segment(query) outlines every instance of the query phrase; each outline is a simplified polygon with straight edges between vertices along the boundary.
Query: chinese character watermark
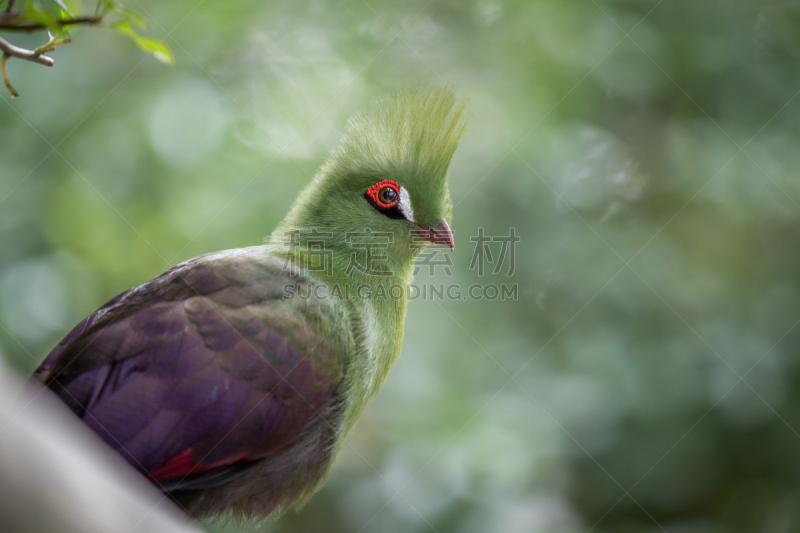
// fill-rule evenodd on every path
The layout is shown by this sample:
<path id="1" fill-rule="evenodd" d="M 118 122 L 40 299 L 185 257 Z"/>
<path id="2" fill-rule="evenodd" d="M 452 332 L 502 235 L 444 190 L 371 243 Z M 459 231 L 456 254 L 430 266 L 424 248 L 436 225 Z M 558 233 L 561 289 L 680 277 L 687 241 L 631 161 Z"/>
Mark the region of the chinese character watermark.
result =
<path id="1" fill-rule="evenodd" d="M 486 263 L 495 264 L 492 274 L 499 274 L 505 261 L 507 255 L 509 259 L 509 266 L 505 276 L 512 276 L 515 270 L 515 249 L 516 243 L 520 242 L 520 237 L 516 235 L 515 228 L 509 228 L 509 236 L 488 236 L 484 234 L 484 227 L 479 227 L 477 236 L 470 237 L 470 241 L 476 244 L 469 267 L 470 271 L 477 269 L 479 278 L 484 275 Z M 500 251 L 496 259 L 493 255 L 490 243 L 501 243 Z"/>
<path id="2" fill-rule="evenodd" d="M 430 276 L 434 276 L 437 267 L 441 267 L 444 271 L 446 276 L 451 277 L 453 276 L 452 268 L 454 265 L 449 253 L 440 248 L 429 247 L 421 252 L 417 258 L 414 265 L 413 276 L 417 276 L 423 267 L 428 267 L 428 272 Z"/>
<path id="3" fill-rule="evenodd" d="M 334 273 L 334 251 L 345 244 L 345 254 L 350 253 L 343 274 L 351 279 L 354 274 L 389 278 L 395 274 L 389 269 L 391 249 L 395 239 L 394 232 L 376 232 L 369 228 L 338 235 L 338 246 L 332 246 L 337 236 L 334 232 L 322 232 L 315 228 L 286 232 L 285 239 L 289 250 L 295 250 L 285 258 L 284 270 L 295 264 L 310 272 L 324 273 L 323 279 L 332 277 Z M 365 298 L 370 299 L 408 299 L 495 300 L 516 300 L 518 296 L 518 285 L 477 284 L 462 288 L 458 283 L 440 287 L 428 284 L 410 284 L 402 291 L 400 285 L 392 286 L 390 291 L 384 296 L 384 282 L 377 283 L 369 282 L 369 285 L 358 286 L 347 283 L 341 287 L 335 286 L 329 296 L 335 299 Z M 516 266 L 516 246 L 521 240 L 512 226 L 506 235 L 487 235 L 484 228 L 480 227 L 470 239 L 474 246 L 468 270 L 476 270 L 479 278 L 489 273 L 513 276 Z M 432 277 L 443 272 L 446 277 L 454 277 L 455 265 L 448 249 L 440 246 L 427 246 L 429 239 L 412 233 L 412 247 L 421 247 L 414 260 L 412 275 L 416 277 L 427 269 L 427 274 Z M 289 296 L 303 298 L 304 294 L 300 291 Z"/>
<path id="4" fill-rule="evenodd" d="M 324 272 L 329 276 L 333 274 L 333 251 L 327 248 L 325 240 L 333 238 L 333 233 L 328 232 L 326 233 L 320 232 L 315 228 L 311 228 L 307 230 L 299 230 L 288 232 L 284 235 L 288 238 L 288 245 L 290 248 L 301 248 L 303 252 L 301 255 L 302 267 L 306 270 L 312 272 Z M 294 260 L 287 257 L 283 266 L 283 270 L 288 270 Z"/>
<path id="5" fill-rule="evenodd" d="M 349 276 L 355 271 L 372 276 L 392 276 L 393 272 L 384 268 L 389 254 L 381 252 L 388 249 L 394 238 L 393 232 L 374 232 L 367 227 L 363 232 L 349 232 L 345 234 L 345 242 L 355 250 L 351 253 L 349 262 L 345 270 L 345 275 Z"/>

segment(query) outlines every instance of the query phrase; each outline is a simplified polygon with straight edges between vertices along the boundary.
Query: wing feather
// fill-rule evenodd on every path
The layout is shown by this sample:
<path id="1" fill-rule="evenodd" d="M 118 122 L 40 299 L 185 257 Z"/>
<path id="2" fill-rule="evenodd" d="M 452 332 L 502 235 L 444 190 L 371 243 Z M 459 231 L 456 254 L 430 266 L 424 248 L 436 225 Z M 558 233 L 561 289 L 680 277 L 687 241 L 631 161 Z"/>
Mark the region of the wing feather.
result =
<path id="1" fill-rule="evenodd" d="M 255 250 L 247 255 L 240 251 L 197 258 L 115 298 L 81 323 L 53 350 L 34 376 L 56 392 L 72 410 L 139 470 L 169 488 L 198 488 L 229 481 L 235 473 L 282 448 L 294 439 L 318 410 L 331 403 L 344 374 L 348 334 L 341 325 L 329 324 L 337 311 L 324 302 L 299 304 L 281 299 L 285 283 L 313 282 L 282 271 L 279 261 Z"/>

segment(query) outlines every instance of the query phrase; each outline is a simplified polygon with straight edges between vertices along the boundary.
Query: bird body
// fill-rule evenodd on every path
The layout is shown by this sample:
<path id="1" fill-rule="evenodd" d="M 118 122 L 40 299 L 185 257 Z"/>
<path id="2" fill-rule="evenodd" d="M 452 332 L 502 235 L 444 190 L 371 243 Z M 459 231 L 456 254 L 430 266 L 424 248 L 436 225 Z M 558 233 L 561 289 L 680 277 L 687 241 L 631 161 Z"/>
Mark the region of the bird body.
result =
<path id="1" fill-rule="evenodd" d="M 184 262 L 154 279 L 117 296 L 73 329 L 36 370 L 34 378 L 55 392 L 89 427 L 193 516 L 219 515 L 262 517 L 304 502 L 322 485 L 345 436 L 371 398 L 378 392 L 401 348 L 406 307 L 405 291 L 386 291 L 393 286 L 404 288 L 411 282 L 412 264 L 424 241 L 454 246 L 447 221 L 451 208 L 446 180 L 448 166 L 461 132 L 460 116 L 463 109 L 448 90 L 402 92 L 352 119 L 343 140 L 273 234 L 269 245 L 213 253 Z M 321 235 L 323 252 L 330 260 L 324 269 L 314 268 Z M 383 240 L 376 254 L 369 240 L 378 236 Z"/>

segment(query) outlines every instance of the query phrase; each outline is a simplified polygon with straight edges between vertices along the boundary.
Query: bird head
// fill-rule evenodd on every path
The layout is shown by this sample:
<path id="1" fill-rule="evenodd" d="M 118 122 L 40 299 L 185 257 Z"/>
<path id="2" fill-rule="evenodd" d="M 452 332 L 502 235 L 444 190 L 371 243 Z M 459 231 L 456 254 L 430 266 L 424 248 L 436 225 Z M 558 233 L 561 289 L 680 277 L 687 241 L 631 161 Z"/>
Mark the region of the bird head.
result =
<path id="1" fill-rule="evenodd" d="M 452 208 L 447 179 L 449 165 L 464 128 L 461 118 L 466 104 L 458 101 L 452 91 L 446 88 L 434 90 L 406 90 L 375 102 L 369 109 L 352 117 L 342 138 L 314 179 L 300 196 L 286 219 L 273 234 L 272 241 L 286 243 L 286 235 L 292 231 L 314 228 L 319 233 L 332 234 L 332 247 L 347 253 L 347 236 L 366 231 L 389 236 L 388 251 L 392 268 L 414 259 L 423 244 L 432 243 L 454 248 L 454 238 L 449 226 Z"/>

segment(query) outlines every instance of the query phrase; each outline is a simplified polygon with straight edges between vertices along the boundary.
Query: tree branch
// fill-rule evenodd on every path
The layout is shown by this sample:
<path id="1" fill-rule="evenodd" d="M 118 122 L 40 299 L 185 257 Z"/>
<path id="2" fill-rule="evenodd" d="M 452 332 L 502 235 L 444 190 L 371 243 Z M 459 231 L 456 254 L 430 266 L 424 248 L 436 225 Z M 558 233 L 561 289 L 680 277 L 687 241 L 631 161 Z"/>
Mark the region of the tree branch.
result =
<path id="1" fill-rule="evenodd" d="M 47 56 L 41 54 L 48 49 L 30 50 L 18 47 L 0 38 L 0 50 L 6 56 L 35 62 L 47 66 L 53 66 L 54 60 Z"/>
<path id="2" fill-rule="evenodd" d="M 34 32 L 49 29 L 46 25 L 36 22 L 24 22 L 20 21 L 21 14 L 15 13 L 7 13 L 5 14 L 0 14 L 0 31 Z M 76 25 L 95 25 L 101 23 L 104 16 L 100 15 L 89 15 L 70 18 L 56 20 L 56 24 L 61 28 Z"/>
<path id="3" fill-rule="evenodd" d="M 175 60 L 166 45 L 161 42 L 141 36 L 129 25 L 129 20 L 144 25 L 143 19 L 133 13 L 117 7 L 112 0 L 102 0 L 94 14 L 76 16 L 68 15 L 62 10 L 40 8 L 35 4 L 28 4 L 25 13 L 16 12 L 17 0 L 6 0 L 5 8 L 0 8 L 0 31 L 33 32 L 47 30 L 50 40 L 40 47 L 30 50 L 16 46 L 0 37 L 0 77 L 13 98 L 18 96 L 10 82 L 6 66 L 7 60 L 12 57 L 48 66 L 54 66 L 54 60 L 44 54 L 54 50 L 58 46 L 71 42 L 70 38 L 60 38 L 71 26 L 82 25 L 96 26 L 104 22 L 104 17 L 110 13 L 116 14 L 118 19 L 106 26 L 132 38 L 137 45 L 163 62 L 170 63 Z M 56 0 L 59 6 L 64 6 L 60 0 Z"/>
<path id="4" fill-rule="evenodd" d="M 47 66 L 51 66 L 55 63 L 52 58 L 42 55 L 46 52 L 54 50 L 56 46 L 70 42 L 70 39 L 58 39 L 56 35 L 48 43 L 34 50 L 30 50 L 15 46 L 0 37 L 0 50 L 3 54 L 0 58 L 0 75 L 5 86 L 13 98 L 17 98 L 18 94 L 13 87 L 10 82 L 7 70 L 6 63 L 9 57 L 13 57 L 38 63 Z"/>
<path id="5" fill-rule="evenodd" d="M 47 43 L 33 50 L 22 48 L 12 44 L 0 37 L 0 77 L 13 99 L 19 95 L 10 83 L 7 68 L 7 60 L 12 57 L 33 62 L 47 66 L 54 66 L 54 60 L 43 54 L 54 50 L 57 46 L 71 42 L 70 38 L 60 40 L 59 36 L 70 26 L 79 25 L 95 25 L 101 23 L 106 12 L 74 17 L 52 19 L 48 17 L 38 16 L 39 20 L 30 18 L 24 14 L 16 11 L 17 0 L 9 0 L 5 8 L 0 14 L 0 31 L 33 32 L 44 30 L 53 30 L 56 35 L 51 37 Z M 41 23 L 41 19 L 48 23 Z M 54 16 L 51 12 L 45 13 Z"/>
<path id="6" fill-rule="evenodd" d="M 7 54 L 3 54 L 0 58 L 0 71 L 5 86 L 11 95 L 12 98 L 15 98 L 19 96 L 11 84 L 8 76 L 6 64 L 9 57 Z"/>

